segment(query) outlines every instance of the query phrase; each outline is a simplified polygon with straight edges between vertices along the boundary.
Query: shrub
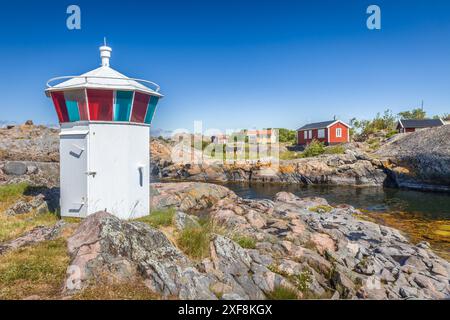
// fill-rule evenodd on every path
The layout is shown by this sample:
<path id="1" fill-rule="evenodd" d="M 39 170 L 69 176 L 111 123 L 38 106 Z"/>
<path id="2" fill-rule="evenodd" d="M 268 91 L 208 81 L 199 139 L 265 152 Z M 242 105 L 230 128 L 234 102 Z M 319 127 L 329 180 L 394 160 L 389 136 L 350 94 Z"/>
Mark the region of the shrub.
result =
<path id="1" fill-rule="evenodd" d="M 235 236 L 233 239 L 235 242 L 239 244 L 242 248 L 249 249 L 255 249 L 256 247 L 256 241 L 254 238 L 247 236 Z"/>
<path id="2" fill-rule="evenodd" d="M 324 143 L 314 139 L 310 144 L 309 143 L 301 155 L 304 157 L 314 157 L 323 154 L 325 151 L 325 147 Z"/>
<path id="3" fill-rule="evenodd" d="M 267 298 L 271 300 L 293 300 L 298 299 L 298 297 L 297 293 L 294 289 L 284 286 L 276 286 L 272 291 L 267 294 Z"/>
<path id="4" fill-rule="evenodd" d="M 156 228 L 163 226 L 168 226 L 172 225 L 174 214 L 175 216 L 175 209 L 173 208 L 169 208 L 167 209 L 163 209 L 155 210 L 151 211 L 150 215 L 137 219 L 137 221 L 143 222 L 148 224 L 153 227 Z"/>

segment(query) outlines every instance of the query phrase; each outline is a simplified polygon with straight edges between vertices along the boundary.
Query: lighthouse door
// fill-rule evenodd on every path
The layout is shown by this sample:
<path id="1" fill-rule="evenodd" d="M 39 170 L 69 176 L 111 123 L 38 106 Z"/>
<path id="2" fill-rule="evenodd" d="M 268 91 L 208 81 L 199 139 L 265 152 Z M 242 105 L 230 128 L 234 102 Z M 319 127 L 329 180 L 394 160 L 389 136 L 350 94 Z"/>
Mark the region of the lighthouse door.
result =
<path id="1" fill-rule="evenodd" d="M 88 152 L 87 147 L 88 131 L 76 130 L 62 131 L 60 135 L 60 166 L 61 200 L 61 215 L 72 217 L 85 217 L 87 213 L 87 154 Z"/>

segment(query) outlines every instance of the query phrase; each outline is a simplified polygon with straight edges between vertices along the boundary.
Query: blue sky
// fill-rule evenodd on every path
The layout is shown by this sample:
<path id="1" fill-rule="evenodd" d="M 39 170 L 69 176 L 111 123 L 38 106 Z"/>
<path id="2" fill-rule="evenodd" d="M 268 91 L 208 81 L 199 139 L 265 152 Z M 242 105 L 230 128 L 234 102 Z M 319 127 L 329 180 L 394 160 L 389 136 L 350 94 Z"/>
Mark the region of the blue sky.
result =
<path id="1" fill-rule="evenodd" d="M 57 123 L 57 118 L 50 101 L 43 93 L 46 81 L 53 76 L 79 74 L 98 67 L 100 63 L 98 48 L 105 35 L 113 49 L 111 66 L 129 76 L 152 80 L 160 84 L 165 97 L 160 103 L 154 121 L 154 127 L 168 129 L 185 128 L 193 130 L 193 120 L 201 120 L 206 128 L 242 128 L 283 127 L 295 129 L 306 122 L 327 120 L 335 115 L 345 121 L 353 117 L 369 118 L 389 107 L 396 113 L 417 106 L 424 100 L 426 110 L 432 115 L 450 112 L 450 1 L 367 1 L 363 0 L 321 1 L 245 1 L 241 0 L 189 1 L 76 1 L 11 1 L 3 3 L 0 12 L 0 84 L 2 95 L 0 119 L 19 122 L 31 119 L 38 123 Z M 372 32 L 366 28 L 366 7 L 371 4 L 380 5 L 382 14 L 382 30 Z M 71 31 L 66 28 L 66 7 L 71 4 L 79 5 L 82 13 L 81 30 Z"/>

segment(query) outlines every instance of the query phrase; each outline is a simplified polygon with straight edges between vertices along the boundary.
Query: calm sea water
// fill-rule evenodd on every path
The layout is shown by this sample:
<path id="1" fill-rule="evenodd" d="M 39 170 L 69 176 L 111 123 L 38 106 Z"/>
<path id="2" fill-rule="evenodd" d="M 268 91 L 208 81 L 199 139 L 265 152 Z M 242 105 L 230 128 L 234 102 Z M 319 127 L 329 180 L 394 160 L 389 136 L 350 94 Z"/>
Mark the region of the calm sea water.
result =
<path id="1" fill-rule="evenodd" d="M 265 198 L 272 199 L 279 191 L 287 191 L 295 194 L 301 197 L 316 196 L 325 198 L 331 205 L 344 204 L 349 204 L 356 208 L 379 212 L 385 212 L 399 211 L 408 213 L 418 218 L 435 220 L 450 219 L 450 194 L 407 190 L 377 187 L 369 187 L 323 186 L 286 185 L 278 184 L 254 184 L 229 182 L 224 184 L 227 187 L 243 198 L 258 199 Z"/>

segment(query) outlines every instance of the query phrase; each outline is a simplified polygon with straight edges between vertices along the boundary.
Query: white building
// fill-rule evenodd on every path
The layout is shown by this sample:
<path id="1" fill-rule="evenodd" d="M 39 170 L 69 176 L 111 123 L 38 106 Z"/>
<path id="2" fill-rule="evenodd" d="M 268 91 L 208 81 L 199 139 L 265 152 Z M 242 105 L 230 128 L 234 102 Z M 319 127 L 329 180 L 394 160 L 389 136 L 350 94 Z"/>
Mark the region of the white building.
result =
<path id="1" fill-rule="evenodd" d="M 159 92 L 159 86 L 149 81 L 129 78 L 111 68 L 109 64 L 112 49 L 105 45 L 100 47 L 102 66 L 80 76 L 60 77 L 52 79 L 47 83 L 46 95 L 52 98 L 61 125 L 60 142 L 60 154 L 61 216 L 84 217 L 95 212 L 104 210 L 124 219 L 135 218 L 148 215 L 150 211 L 149 204 L 149 144 L 150 132 L 149 128 L 155 112 L 157 103 L 162 96 Z M 51 82 L 67 80 L 52 86 Z M 148 88 L 148 83 L 154 88 Z"/>

